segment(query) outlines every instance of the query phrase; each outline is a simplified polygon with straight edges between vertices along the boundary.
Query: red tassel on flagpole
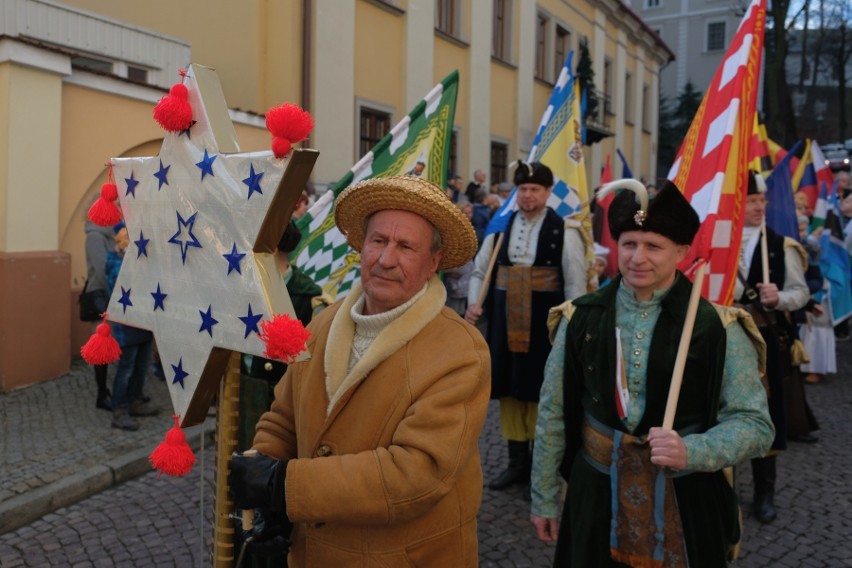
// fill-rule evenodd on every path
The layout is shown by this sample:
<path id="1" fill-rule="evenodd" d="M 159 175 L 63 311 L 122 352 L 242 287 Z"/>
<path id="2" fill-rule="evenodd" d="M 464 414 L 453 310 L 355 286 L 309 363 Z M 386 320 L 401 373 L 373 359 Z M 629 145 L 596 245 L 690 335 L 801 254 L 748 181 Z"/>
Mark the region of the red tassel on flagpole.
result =
<path id="1" fill-rule="evenodd" d="M 188 474 L 197 459 L 187 441 L 184 433 L 179 426 L 179 416 L 173 416 L 175 424 L 167 433 L 164 440 L 150 453 L 149 460 L 154 469 L 171 476 L 182 476 Z"/>
<path id="2" fill-rule="evenodd" d="M 157 123 L 165 130 L 171 132 L 179 132 L 188 129 L 192 124 L 192 110 L 188 98 L 189 95 L 187 87 L 182 83 L 176 83 L 171 88 L 169 94 L 161 98 L 153 110 L 153 116 Z M 181 69 L 181 75 L 185 76 L 186 72 Z"/>
<path id="3" fill-rule="evenodd" d="M 116 361 L 120 358 L 121 349 L 118 343 L 111 334 L 111 328 L 104 317 L 104 321 L 97 326 L 96 331 L 81 349 L 81 355 L 86 362 L 91 365 L 98 365 L 109 364 Z"/>
<path id="4" fill-rule="evenodd" d="M 266 115 L 266 126 L 273 136 L 272 145 L 272 150 L 277 159 L 282 159 L 289 153 L 293 144 L 305 140 L 314 126 L 314 120 L 310 114 L 298 106 L 290 103 L 285 103 L 269 110 Z"/>
<path id="5" fill-rule="evenodd" d="M 285 314 L 275 315 L 272 320 L 261 321 L 262 332 L 259 337 L 266 345 L 265 357 L 290 363 L 306 348 L 306 343 L 311 334 L 298 319 L 294 319 Z"/>

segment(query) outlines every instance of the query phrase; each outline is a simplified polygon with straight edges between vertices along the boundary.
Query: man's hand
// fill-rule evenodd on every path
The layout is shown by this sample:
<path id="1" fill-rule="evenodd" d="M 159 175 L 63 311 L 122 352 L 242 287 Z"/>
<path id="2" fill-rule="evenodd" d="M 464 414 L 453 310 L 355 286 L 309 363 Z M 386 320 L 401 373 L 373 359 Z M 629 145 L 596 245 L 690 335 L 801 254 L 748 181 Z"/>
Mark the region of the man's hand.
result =
<path id="1" fill-rule="evenodd" d="M 552 542 L 557 540 L 558 536 L 558 520 L 555 518 L 546 518 L 531 514 L 530 519 L 535 528 L 537 536 L 539 539 L 545 542 Z"/>
<path id="2" fill-rule="evenodd" d="M 676 431 L 665 429 L 658 427 L 653 427 L 649 430 L 648 439 L 651 450 L 651 462 L 657 465 L 670 468 L 674 470 L 681 470 L 686 468 L 687 464 L 687 457 L 686 446 L 682 438 Z"/>
<path id="3" fill-rule="evenodd" d="M 777 285 L 771 282 L 764 284 L 759 282 L 756 286 L 759 292 L 760 300 L 762 305 L 768 308 L 773 308 L 777 305 L 779 301 Z"/>
<path id="4" fill-rule="evenodd" d="M 476 325 L 483 312 L 482 307 L 475 305 L 470 305 L 467 309 L 465 313 L 465 320 L 472 324 L 472 325 Z"/>

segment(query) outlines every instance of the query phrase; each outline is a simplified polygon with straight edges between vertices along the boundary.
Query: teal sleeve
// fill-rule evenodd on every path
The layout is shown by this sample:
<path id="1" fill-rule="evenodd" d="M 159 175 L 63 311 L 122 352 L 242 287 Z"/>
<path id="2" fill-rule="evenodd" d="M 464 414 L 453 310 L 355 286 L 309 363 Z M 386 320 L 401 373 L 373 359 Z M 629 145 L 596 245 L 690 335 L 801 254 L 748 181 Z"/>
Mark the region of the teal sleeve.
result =
<path id="1" fill-rule="evenodd" d="M 726 354 L 717 425 L 704 433 L 684 436 L 687 452 L 687 469 L 698 471 L 715 471 L 747 459 L 764 456 L 769 450 L 774 437 L 774 427 L 769 415 L 766 392 L 759 378 L 757 353 L 751 341 L 737 320 L 726 327 Z"/>
<path id="2" fill-rule="evenodd" d="M 565 431 L 563 415 L 563 376 L 567 320 L 562 319 L 559 324 L 550 354 L 545 365 L 544 378 L 540 394 L 538 419 L 535 430 L 535 443 L 533 456 L 531 489 L 532 503 L 532 513 L 545 518 L 558 518 L 559 499 L 562 483 L 559 470 L 565 451 Z"/>

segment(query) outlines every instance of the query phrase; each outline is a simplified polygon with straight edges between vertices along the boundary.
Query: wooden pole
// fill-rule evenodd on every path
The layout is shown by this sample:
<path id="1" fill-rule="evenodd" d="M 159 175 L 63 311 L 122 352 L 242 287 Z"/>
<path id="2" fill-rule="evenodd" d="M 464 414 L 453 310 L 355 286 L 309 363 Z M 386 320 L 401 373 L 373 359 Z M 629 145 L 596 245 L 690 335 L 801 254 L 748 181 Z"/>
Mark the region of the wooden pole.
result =
<path id="1" fill-rule="evenodd" d="M 500 232 L 495 241 L 487 270 L 483 279 L 482 285 L 480 289 L 476 304 L 476 306 L 482 306 L 490 286 L 491 277 L 497 256 L 502 245 L 505 233 Z"/>
<path id="2" fill-rule="evenodd" d="M 761 255 L 763 279 L 763 284 L 767 284 L 770 283 L 770 278 L 768 256 L 768 250 L 766 226 L 765 219 L 761 224 Z"/>
<path id="3" fill-rule="evenodd" d="M 692 333 L 695 321 L 706 269 L 706 261 L 701 261 L 701 264 L 697 267 L 683 328 L 681 336 L 669 391 L 662 428 L 672 429 L 682 383 L 683 375 Z"/>
<path id="4" fill-rule="evenodd" d="M 213 542 L 212 565 L 218 568 L 230 568 L 234 565 L 235 555 L 235 534 L 234 522 L 229 516 L 234 506 L 228 491 L 229 483 L 229 464 L 232 454 L 237 446 L 237 435 L 239 421 L 240 354 L 232 351 L 219 392 L 218 409 L 216 416 L 216 454 L 215 458 L 216 468 L 214 478 L 214 499 Z"/>

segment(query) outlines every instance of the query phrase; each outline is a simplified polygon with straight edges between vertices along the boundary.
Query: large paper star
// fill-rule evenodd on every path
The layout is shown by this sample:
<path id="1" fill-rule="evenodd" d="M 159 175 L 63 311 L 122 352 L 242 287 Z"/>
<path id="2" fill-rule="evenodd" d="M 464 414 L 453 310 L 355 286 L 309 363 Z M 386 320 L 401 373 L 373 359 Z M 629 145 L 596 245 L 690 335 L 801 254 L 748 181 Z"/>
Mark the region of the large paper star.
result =
<path id="1" fill-rule="evenodd" d="M 283 312 L 295 317 L 283 280 L 276 266 L 273 253 L 318 155 L 314 150 L 297 150 L 281 161 L 268 152 L 239 153 L 235 134 L 214 70 L 193 64 L 185 76 L 194 122 L 188 131 L 166 134 L 158 157 L 112 159 L 114 174 L 127 185 L 118 194 L 129 233 L 138 236 L 137 254 L 126 254 L 108 310 L 109 319 L 153 331 L 165 370 L 174 409 L 184 427 L 203 421 L 232 351 L 262 356 L 266 347 L 258 336 L 260 322 Z"/>

